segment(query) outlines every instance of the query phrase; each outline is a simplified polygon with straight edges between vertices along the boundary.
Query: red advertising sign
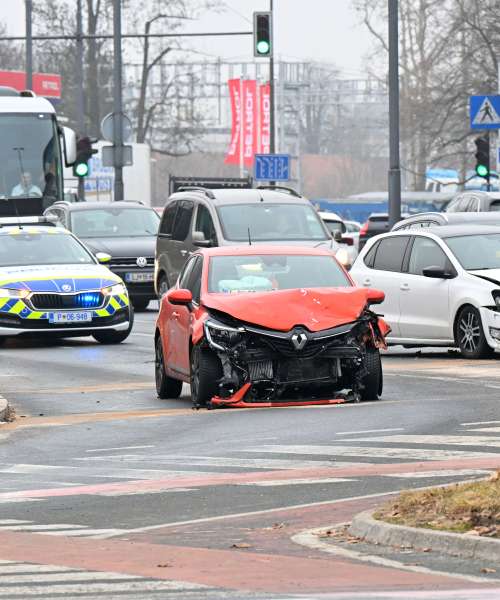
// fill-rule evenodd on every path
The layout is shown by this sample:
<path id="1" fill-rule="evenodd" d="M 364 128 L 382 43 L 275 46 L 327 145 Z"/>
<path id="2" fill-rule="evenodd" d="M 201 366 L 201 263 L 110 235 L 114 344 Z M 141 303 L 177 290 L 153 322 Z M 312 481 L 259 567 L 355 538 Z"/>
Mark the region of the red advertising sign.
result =
<path id="1" fill-rule="evenodd" d="M 242 167 L 252 168 L 255 153 L 270 153 L 270 84 L 259 85 L 253 80 L 232 79 L 228 81 L 232 116 L 232 129 L 230 146 L 225 158 L 225 164 L 238 164 Z"/>
<path id="2" fill-rule="evenodd" d="M 61 99 L 61 90 L 62 84 L 60 75 L 51 74 L 33 73 L 33 92 L 38 95 L 46 98 Z M 21 91 L 26 89 L 26 76 L 25 72 L 19 71 L 0 71 L 0 86 L 7 86 L 15 89 Z"/>

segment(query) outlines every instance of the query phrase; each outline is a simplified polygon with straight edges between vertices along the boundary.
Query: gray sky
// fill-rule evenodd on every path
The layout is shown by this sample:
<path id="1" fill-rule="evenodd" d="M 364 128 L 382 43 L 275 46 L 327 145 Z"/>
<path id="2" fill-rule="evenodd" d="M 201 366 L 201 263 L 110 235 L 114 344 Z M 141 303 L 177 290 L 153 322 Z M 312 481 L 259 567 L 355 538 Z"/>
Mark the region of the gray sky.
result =
<path id="1" fill-rule="evenodd" d="M 362 26 L 357 24 L 356 17 L 351 7 L 351 0 L 275 0 L 275 51 L 281 57 L 288 59 L 312 59 L 335 63 L 344 72 L 345 76 L 356 76 L 363 71 L 363 58 L 369 50 L 370 36 Z M 269 0 L 225 0 L 227 9 L 224 13 L 205 15 L 199 22 L 188 25 L 185 30 L 196 31 L 237 30 L 251 30 L 252 14 L 254 10 L 268 10 Z M 220 56 L 226 59 L 253 59 L 251 37 L 202 40 L 192 45 L 208 58 Z M 24 27 L 24 0 L 3 0 L 0 4 L 0 21 L 7 24 L 10 32 L 22 34 Z"/>

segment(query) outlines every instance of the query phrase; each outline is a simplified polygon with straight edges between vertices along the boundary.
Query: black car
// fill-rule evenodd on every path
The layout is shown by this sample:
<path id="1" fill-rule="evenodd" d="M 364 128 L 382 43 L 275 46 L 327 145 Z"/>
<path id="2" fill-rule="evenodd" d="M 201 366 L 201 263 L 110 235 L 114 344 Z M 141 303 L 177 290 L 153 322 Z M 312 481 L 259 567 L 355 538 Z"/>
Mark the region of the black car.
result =
<path id="1" fill-rule="evenodd" d="M 390 230 L 389 223 L 389 217 L 388 213 L 371 213 L 368 219 L 363 225 L 360 231 L 359 240 L 359 252 L 361 250 L 369 239 L 377 235 L 388 232 Z M 409 216 L 408 214 L 401 214 L 404 219 Z"/>
<path id="2" fill-rule="evenodd" d="M 154 257 L 157 233 L 160 220 L 158 214 L 152 209 L 137 202 L 91 202 L 71 203 L 63 201 L 54 204 L 45 211 L 44 215 L 55 217 L 66 228 L 74 234 L 94 253 L 100 252 L 109 254 L 111 258 L 107 266 L 125 281 L 132 302 L 136 310 L 144 310 L 152 299 L 156 298 L 154 287 Z"/>

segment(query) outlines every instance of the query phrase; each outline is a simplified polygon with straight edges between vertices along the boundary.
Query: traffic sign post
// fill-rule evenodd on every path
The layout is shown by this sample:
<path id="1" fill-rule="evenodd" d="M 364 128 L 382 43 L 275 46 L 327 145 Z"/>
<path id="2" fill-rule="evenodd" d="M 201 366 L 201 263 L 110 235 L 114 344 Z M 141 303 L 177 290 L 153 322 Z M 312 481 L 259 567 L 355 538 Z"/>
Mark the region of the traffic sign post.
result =
<path id="1" fill-rule="evenodd" d="M 290 155 L 286 154 L 255 154 L 254 178 L 258 181 L 289 181 L 291 177 L 290 162 Z"/>
<path id="2" fill-rule="evenodd" d="M 475 96 L 470 96 L 470 125 L 472 129 L 479 129 L 483 130 L 500 129 L 500 95 L 479 95 Z"/>

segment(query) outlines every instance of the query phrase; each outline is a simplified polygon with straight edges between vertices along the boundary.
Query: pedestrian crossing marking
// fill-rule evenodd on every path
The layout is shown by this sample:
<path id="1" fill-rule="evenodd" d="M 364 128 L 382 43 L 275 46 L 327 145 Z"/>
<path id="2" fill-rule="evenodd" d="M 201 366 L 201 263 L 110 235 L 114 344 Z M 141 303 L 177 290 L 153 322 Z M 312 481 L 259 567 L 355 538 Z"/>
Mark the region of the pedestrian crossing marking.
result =
<path id="1" fill-rule="evenodd" d="M 434 445 L 438 445 L 465 446 L 479 446 L 491 448 L 500 448 L 500 436 L 477 436 L 469 435 L 465 436 L 451 435 L 444 436 L 440 435 L 430 435 L 424 434 L 422 435 L 396 435 L 377 437 L 356 438 L 356 442 L 373 442 L 405 444 Z"/>

